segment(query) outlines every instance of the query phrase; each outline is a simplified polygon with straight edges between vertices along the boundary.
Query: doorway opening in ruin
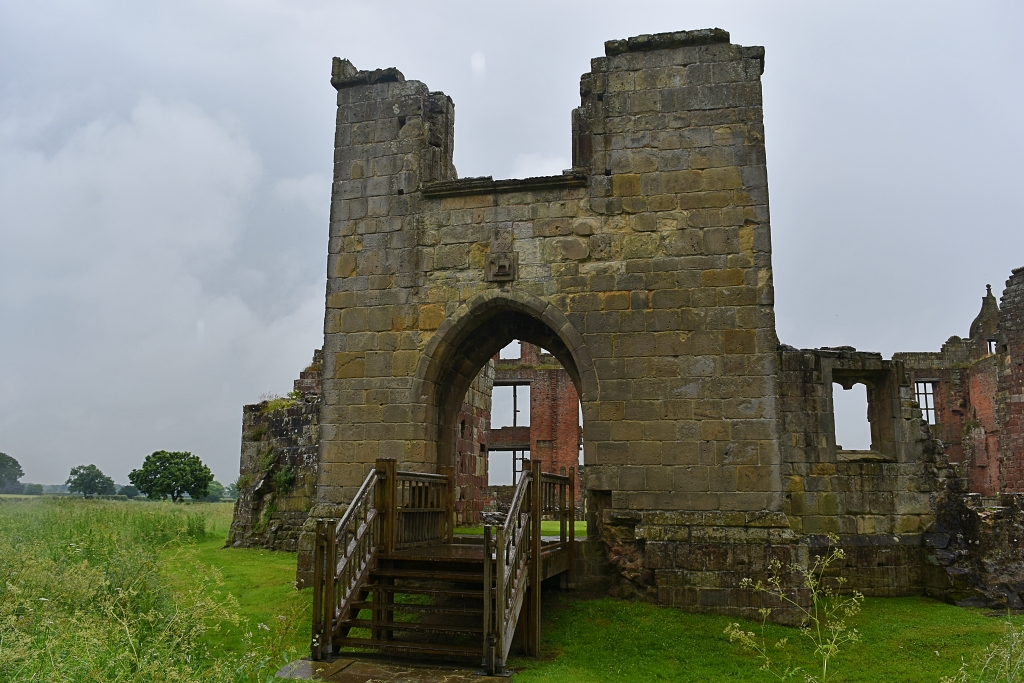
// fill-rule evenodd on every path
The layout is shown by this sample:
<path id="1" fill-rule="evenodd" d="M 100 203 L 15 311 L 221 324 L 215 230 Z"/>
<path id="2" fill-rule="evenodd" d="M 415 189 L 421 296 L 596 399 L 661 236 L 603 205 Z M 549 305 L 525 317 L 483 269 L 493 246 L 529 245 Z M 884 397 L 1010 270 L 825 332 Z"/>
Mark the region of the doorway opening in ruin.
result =
<path id="1" fill-rule="evenodd" d="M 527 459 L 541 459 L 543 471 L 558 472 L 578 468 L 582 430 L 580 422 L 580 394 L 585 382 L 593 383 L 592 364 L 579 336 L 566 321 L 554 326 L 538 314 L 551 309 L 542 302 L 522 301 L 487 298 L 475 309 L 445 321 L 429 344 L 422 368 L 423 396 L 429 400 L 427 422 L 436 425 L 436 468 L 454 466 L 456 479 L 456 512 L 459 524 L 478 524 L 485 507 L 494 505 L 489 492 L 497 483 L 512 486 Z M 578 499 L 583 489 L 577 474 Z M 587 375 L 581 377 L 580 364 Z"/>
<path id="2" fill-rule="evenodd" d="M 869 451 L 872 446 L 872 439 L 867 392 L 867 387 L 861 383 L 854 384 L 847 389 L 838 383 L 833 383 L 833 409 L 835 429 L 835 441 L 837 450 L 852 451 Z"/>

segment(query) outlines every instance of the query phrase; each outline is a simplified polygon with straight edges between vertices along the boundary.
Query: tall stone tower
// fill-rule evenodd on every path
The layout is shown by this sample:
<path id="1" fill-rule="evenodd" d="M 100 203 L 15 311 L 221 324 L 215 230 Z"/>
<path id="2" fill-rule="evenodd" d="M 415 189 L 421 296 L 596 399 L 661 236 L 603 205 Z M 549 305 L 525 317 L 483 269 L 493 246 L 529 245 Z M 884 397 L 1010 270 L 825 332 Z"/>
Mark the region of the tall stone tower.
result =
<path id="1" fill-rule="evenodd" d="M 335 59 L 332 83 L 339 92 L 330 233 L 318 504 L 345 505 L 378 457 L 395 457 L 404 469 L 430 471 L 453 462 L 459 406 L 486 361 L 515 338 L 552 352 L 570 374 L 582 404 L 591 533 L 609 540 L 629 526 L 632 542 L 648 549 L 635 571 L 651 575 L 675 565 L 664 553 L 747 547 L 775 524 L 783 525 L 778 426 L 778 345 L 774 323 L 768 195 L 761 102 L 762 48 L 732 45 L 726 31 L 713 29 L 612 40 L 581 81 L 581 105 L 572 115 L 573 168 L 558 176 L 515 180 L 457 179 L 452 160 L 454 107 L 450 98 L 392 69 L 359 72 L 348 61 Z M 668 572 L 664 581 L 640 580 L 667 602 L 695 599 Z M 790 542 L 780 530 L 779 549 Z M 725 559 L 707 570 L 725 569 Z M 718 599 L 734 605 L 732 593 Z"/>

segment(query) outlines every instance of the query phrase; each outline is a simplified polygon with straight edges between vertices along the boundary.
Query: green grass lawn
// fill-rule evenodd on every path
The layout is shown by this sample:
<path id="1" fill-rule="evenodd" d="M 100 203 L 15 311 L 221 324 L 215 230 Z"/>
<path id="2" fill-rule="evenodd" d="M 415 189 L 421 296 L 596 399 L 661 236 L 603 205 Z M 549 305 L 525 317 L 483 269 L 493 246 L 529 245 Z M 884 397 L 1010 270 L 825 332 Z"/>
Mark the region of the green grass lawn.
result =
<path id="1" fill-rule="evenodd" d="M 8 590 L 0 590 L 0 642 L 2 648 L 21 647 L 10 661 L 42 673 L 32 680 L 154 680 L 146 670 L 121 662 L 125 646 L 115 639 L 160 641 L 162 621 L 132 621 L 132 634 L 122 634 L 108 612 L 85 601 L 101 599 L 110 608 L 123 603 L 111 593 L 115 586 L 137 586 L 157 614 L 172 614 L 200 602 L 176 588 L 200 585 L 210 594 L 234 596 L 230 612 L 240 617 L 237 625 L 224 620 L 217 629 L 199 633 L 212 656 L 251 672 L 231 680 L 261 681 L 286 659 L 308 653 L 311 591 L 294 591 L 295 554 L 223 547 L 231 517 L 231 504 L 188 504 L 37 499 L 33 501 L 0 500 L 0 569 L 7 572 Z M 555 591 L 545 595 L 541 658 L 514 658 L 511 663 L 522 682 L 628 683 L 634 681 L 698 681 L 702 683 L 774 680 L 759 668 L 759 661 L 730 642 L 724 632 L 731 619 L 608 598 L 588 601 Z M 851 624 L 861 632 L 863 641 L 844 650 L 835 662 L 835 682 L 934 681 L 957 672 L 962 658 L 970 660 L 1005 632 L 1007 621 L 923 598 L 869 599 Z M 810 647 L 798 630 L 769 625 L 765 633 L 769 643 L 788 636 L 795 654 L 791 663 L 815 672 Z M 176 668 L 182 681 L 227 680 L 225 671 L 210 673 L 209 665 L 194 666 L 177 658 L 152 664 Z M 194 577 L 205 576 L 201 564 L 218 570 L 220 583 L 196 582 Z M 78 665 L 87 641 L 93 674 Z M 0 665 L 0 682 L 24 679 L 7 673 Z M 73 653 L 51 665 L 54 653 Z M 54 621 L 31 617 L 52 611 Z M 746 623 L 744 629 L 758 631 L 759 625 Z M 1024 618 L 1012 617 L 1018 628 Z M 57 676 L 62 670 L 80 673 Z"/>
<path id="2" fill-rule="evenodd" d="M 680 610 L 607 598 L 593 601 L 563 600 L 559 607 L 547 610 L 542 627 L 542 656 L 539 661 L 520 657 L 510 662 L 522 682 L 624 683 L 654 681 L 699 681 L 703 683 L 774 680 L 759 668 L 759 661 L 729 642 L 724 630 L 731 620 L 725 617 L 689 614 Z M 957 672 L 963 657 L 969 659 L 1003 634 L 1006 621 L 925 598 L 867 599 L 862 612 L 852 623 L 863 634 L 863 642 L 852 646 L 835 661 L 835 682 L 909 682 L 934 681 Z M 799 655 L 791 662 L 813 674 L 815 664 L 805 640 L 796 629 L 770 626 L 765 630 L 770 643 L 787 636 Z M 756 631 L 760 626 L 748 623 L 744 627 Z"/>
<path id="3" fill-rule="evenodd" d="M 295 591 L 296 554 L 256 549 L 224 547 L 232 517 L 233 503 L 215 503 L 192 505 L 205 511 L 207 519 L 207 537 L 193 546 L 195 560 L 219 570 L 223 583 L 219 589 L 234 596 L 238 603 L 237 613 L 243 618 L 238 627 L 225 623 L 219 631 L 207 634 L 206 641 L 229 652 L 241 652 L 244 648 L 244 632 L 258 629 L 260 623 L 269 625 L 286 622 L 283 637 L 303 655 L 309 650 L 312 591 Z M 171 575 L 190 571 L 190 564 L 168 562 L 166 569 Z M 175 551 L 169 549 L 165 554 L 169 561 Z"/>
<path id="4" fill-rule="evenodd" d="M 556 521 L 548 520 L 541 522 L 542 535 L 549 536 L 556 536 L 560 535 L 560 522 Z M 471 527 L 457 527 L 454 534 L 469 535 L 482 535 L 484 531 L 484 526 L 475 526 Z M 576 521 L 574 525 L 576 538 L 586 538 L 586 521 Z"/>

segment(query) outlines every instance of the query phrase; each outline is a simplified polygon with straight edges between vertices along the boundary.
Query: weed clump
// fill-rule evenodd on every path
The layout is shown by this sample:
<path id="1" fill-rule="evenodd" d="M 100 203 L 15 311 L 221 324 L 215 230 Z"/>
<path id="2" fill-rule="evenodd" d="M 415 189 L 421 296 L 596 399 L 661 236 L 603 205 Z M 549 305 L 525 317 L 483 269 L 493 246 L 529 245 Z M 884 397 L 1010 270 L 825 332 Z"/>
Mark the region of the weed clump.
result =
<path id="1" fill-rule="evenodd" d="M 291 465 L 286 463 L 274 474 L 273 479 L 275 485 L 278 491 L 282 493 L 286 493 L 290 491 L 294 485 L 297 475 L 296 471 Z"/>
<path id="2" fill-rule="evenodd" d="M 1024 683 L 1024 627 L 1015 627 L 1013 623 L 1008 621 L 1006 633 L 1002 637 L 978 655 L 972 666 L 964 660 L 961 667 L 955 676 L 942 678 L 940 683 Z"/>
<path id="3" fill-rule="evenodd" d="M 849 626 L 848 621 L 860 612 L 865 597 L 858 591 L 843 591 L 845 577 L 826 578 L 826 573 L 830 566 L 846 558 L 844 550 L 835 546 L 839 540 L 838 536 L 829 533 L 829 546 L 824 554 L 816 556 L 810 567 L 795 563 L 785 567 L 776 559 L 769 563 L 769 576 L 766 581 L 754 581 L 749 578 L 743 579 L 740 586 L 764 595 L 785 606 L 796 610 L 801 616 L 800 635 L 811 643 L 819 671 L 812 675 L 790 664 L 780 665 L 776 658 L 788 656 L 789 638 L 782 638 L 770 644 L 765 636 L 765 624 L 771 613 L 771 607 L 758 610 L 762 618 L 760 635 L 744 630 L 739 623 L 731 623 L 724 631 L 729 637 L 730 642 L 738 642 L 742 648 L 754 654 L 761 662 L 761 670 L 782 681 L 800 677 L 807 683 L 825 683 L 835 676 L 833 662 L 844 647 L 861 641 L 858 630 Z M 797 590 L 787 587 L 784 575 L 787 569 L 799 578 L 802 587 L 811 597 L 808 605 L 798 599 Z"/>

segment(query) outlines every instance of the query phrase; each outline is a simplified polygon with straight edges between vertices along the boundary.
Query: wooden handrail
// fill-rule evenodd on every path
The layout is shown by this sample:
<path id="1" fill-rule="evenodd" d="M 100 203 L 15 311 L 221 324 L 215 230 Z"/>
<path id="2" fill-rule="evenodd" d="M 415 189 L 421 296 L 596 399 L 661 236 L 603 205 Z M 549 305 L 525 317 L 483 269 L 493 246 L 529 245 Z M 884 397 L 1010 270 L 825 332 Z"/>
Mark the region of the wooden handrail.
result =
<path id="1" fill-rule="evenodd" d="M 317 519 L 314 547 L 313 613 L 312 657 L 319 660 L 331 655 L 348 634 L 358 602 L 372 589 L 370 574 L 380 560 L 400 549 L 454 542 L 455 468 L 443 468 L 440 474 L 399 471 L 395 459 L 379 459 L 362 484 L 340 520 Z M 488 672 L 503 671 L 521 615 L 528 649 L 533 654 L 539 653 L 540 589 L 547 562 L 556 561 L 566 587 L 573 585 L 573 563 L 575 470 L 571 467 L 567 474 L 543 473 L 540 460 L 533 460 L 518 482 L 507 517 L 501 526 L 485 526 L 483 566 L 484 606 L 483 660 Z M 390 630 L 382 623 L 390 620 L 385 599 L 379 606 L 376 591 L 372 610 L 375 637 L 390 637 Z M 559 543 L 541 543 L 541 518 L 559 519 Z M 568 558 L 558 554 L 568 550 Z"/>
<path id="2" fill-rule="evenodd" d="M 426 473 L 407 471 L 398 471 L 397 473 L 400 480 L 432 482 L 445 483 L 448 479 L 448 474 L 442 474 Z"/>
<path id="3" fill-rule="evenodd" d="M 491 673 L 503 671 L 531 580 L 532 553 L 529 542 L 537 535 L 531 514 L 534 472 L 524 471 L 516 487 L 505 523 L 495 528 L 489 525 L 484 527 L 485 567 L 485 594 L 483 659 L 485 668 Z"/>
<path id="4" fill-rule="evenodd" d="M 314 544 L 313 625 L 311 652 L 313 659 L 318 660 L 333 653 L 334 638 L 341 635 L 339 623 L 367 580 L 381 541 L 380 517 L 376 500 L 378 471 L 374 470 L 369 473 L 339 521 L 318 519 Z"/>
<path id="5" fill-rule="evenodd" d="M 347 620 L 352 602 L 359 599 L 378 555 L 404 548 L 452 541 L 454 526 L 454 473 L 448 468 L 441 474 L 399 471 L 394 459 L 379 459 L 360 487 L 343 515 L 337 520 L 318 519 L 314 547 L 313 634 L 311 652 L 314 659 L 321 659 L 333 653 L 335 638 L 344 636 L 347 631 L 341 624 Z"/>
<path id="6" fill-rule="evenodd" d="M 442 474 L 396 471 L 394 475 L 395 485 L 386 488 L 392 498 L 385 502 L 386 510 L 395 509 L 395 521 L 389 551 L 434 544 L 452 542 L 454 530 L 454 472 L 447 466 Z"/>

